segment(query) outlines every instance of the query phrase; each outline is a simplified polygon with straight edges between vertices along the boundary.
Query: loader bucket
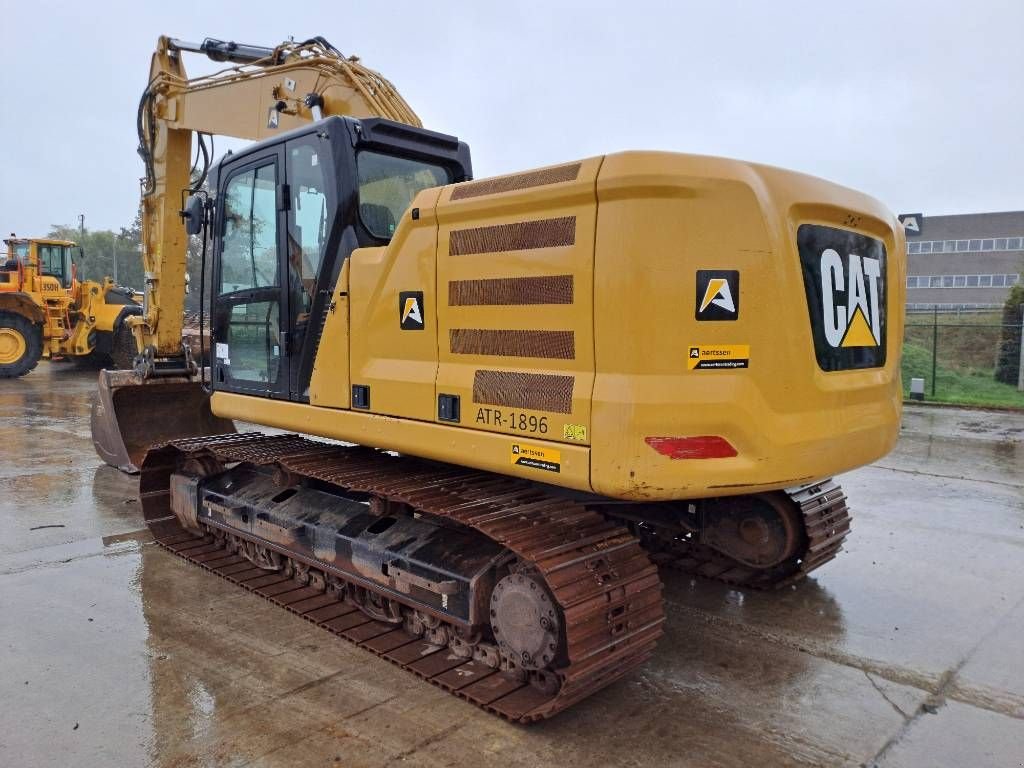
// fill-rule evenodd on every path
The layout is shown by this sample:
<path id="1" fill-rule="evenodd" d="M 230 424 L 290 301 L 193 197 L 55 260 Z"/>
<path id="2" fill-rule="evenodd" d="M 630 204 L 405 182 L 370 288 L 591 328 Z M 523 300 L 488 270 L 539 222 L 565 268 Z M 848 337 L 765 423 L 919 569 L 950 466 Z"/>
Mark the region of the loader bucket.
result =
<path id="1" fill-rule="evenodd" d="M 133 371 L 100 370 L 97 394 L 91 408 L 91 427 L 93 442 L 97 453 L 104 462 L 127 473 L 137 473 L 146 453 L 151 446 L 182 438 L 235 432 L 233 421 L 215 416 L 211 410 L 209 396 L 198 383 L 184 376 L 143 379 Z"/>

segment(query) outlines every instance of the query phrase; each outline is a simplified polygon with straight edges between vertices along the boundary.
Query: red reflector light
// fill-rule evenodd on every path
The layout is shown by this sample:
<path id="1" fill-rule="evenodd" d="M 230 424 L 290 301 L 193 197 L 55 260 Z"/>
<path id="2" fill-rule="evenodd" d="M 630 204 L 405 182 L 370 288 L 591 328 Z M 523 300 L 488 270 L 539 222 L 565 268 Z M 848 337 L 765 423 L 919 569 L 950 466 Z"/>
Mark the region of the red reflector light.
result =
<path id="1" fill-rule="evenodd" d="M 736 449 L 725 439 L 719 436 L 707 435 L 687 437 L 645 437 L 645 442 L 661 454 L 673 459 L 701 459 L 734 457 L 738 455 Z"/>

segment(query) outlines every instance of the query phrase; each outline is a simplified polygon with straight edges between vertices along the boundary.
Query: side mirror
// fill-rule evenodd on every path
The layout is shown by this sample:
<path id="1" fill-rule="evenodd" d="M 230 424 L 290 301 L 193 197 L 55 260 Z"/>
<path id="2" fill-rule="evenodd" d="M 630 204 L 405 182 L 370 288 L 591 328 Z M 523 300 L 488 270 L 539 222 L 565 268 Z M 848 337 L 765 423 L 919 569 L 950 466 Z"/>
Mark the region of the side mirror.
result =
<path id="1" fill-rule="evenodd" d="M 188 196 L 184 209 L 181 214 L 185 221 L 186 232 L 190 235 L 197 235 L 201 233 L 203 229 L 205 209 L 204 202 L 202 198 L 196 195 Z"/>

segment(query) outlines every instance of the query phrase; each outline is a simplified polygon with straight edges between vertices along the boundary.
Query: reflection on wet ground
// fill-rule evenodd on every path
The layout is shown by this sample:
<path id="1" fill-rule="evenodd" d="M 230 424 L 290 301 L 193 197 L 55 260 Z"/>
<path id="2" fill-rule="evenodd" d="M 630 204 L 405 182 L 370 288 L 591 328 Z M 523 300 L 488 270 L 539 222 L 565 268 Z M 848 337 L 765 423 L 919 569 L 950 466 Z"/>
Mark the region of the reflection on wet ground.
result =
<path id="1" fill-rule="evenodd" d="M 763 765 L 1017 765 L 1024 756 L 1024 476 L 1021 471 L 1024 416 L 920 408 L 908 411 L 901 440 L 891 457 L 843 478 L 856 518 L 848 550 L 811 580 L 772 594 L 745 592 L 667 572 L 665 594 L 670 619 L 658 653 L 646 667 L 558 718 L 530 729 L 507 725 L 222 580 L 188 566 L 153 545 L 141 523 L 133 479 L 99 465 L 88 438 L 88 401 L 93 376 L 66 366 L 44 366 L 20 382 L 0 382 L 0 765 L 236 766 L 345 765 Z"/>

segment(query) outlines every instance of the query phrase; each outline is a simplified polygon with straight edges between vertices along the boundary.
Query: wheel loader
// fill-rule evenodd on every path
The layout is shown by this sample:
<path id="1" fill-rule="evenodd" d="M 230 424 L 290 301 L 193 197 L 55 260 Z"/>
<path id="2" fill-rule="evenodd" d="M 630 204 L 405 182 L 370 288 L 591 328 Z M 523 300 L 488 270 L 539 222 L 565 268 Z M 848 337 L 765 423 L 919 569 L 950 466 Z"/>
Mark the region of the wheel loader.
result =
<path id="1" fill-rule="evenodd" d="M 735 160 L 657 151 L 620 152 L 474 180 L 468 145 L 455 137 L 424 129 L 390 83 L 320 38 L 266 49 L 209 39 L 198 45 L 161 37 L 140 107 L 140 144 L 149 184 L 144 201 L 146 310 L 130 322 L 139 355 L 133 372 L 103 372 L 92 419 L 100 456 L 126 470 L 140 469 L 140 499 L 154 538 L 169 550 L 489 711 L 521 724 L 552 716 L 619 679 L 651 657 L 665 621 L 659 568 L 671 568 L 753 590 L 793 584 L 836 556 L 851 526 L 846 496 L 832 477 L 885 456 L 896 439 L 901 407 L 899 356 L 904 304 L 905 240 L 893 213 L 866 195 L 802 174 Z M 185 242 L 188 233 L 205 234 L 210 366 L 199 367 L 180 344 Z M 257 142 L 210 165 L 207 193 L 188 183 L 192 132 L 239 135 Z M 185 52 L 199 52 L 230 66 L 215 75 L 189 80 L 181 63 Z M 286 431 L 233 433 L 233 419 Z"/>
<path id="2" fill-rule="evenodd" d="M 76 252 L 81 260 L 81 248 L 71 241 L 55 239 L 19 238 L 13 235 L 3 241 L 7 249 L 7 256 L 0 256 L 0 378 L 20 377 L 34 369 L 41 358 L 62 357 L 111 365 L 130 366 L 134 352 L 130 338 L 119 334 L 125 317 L 141 313 L 140 298 L 130 289 L 119 286 L 107 276 L 100 281 L 79 281 L 73 257 Z"/>

